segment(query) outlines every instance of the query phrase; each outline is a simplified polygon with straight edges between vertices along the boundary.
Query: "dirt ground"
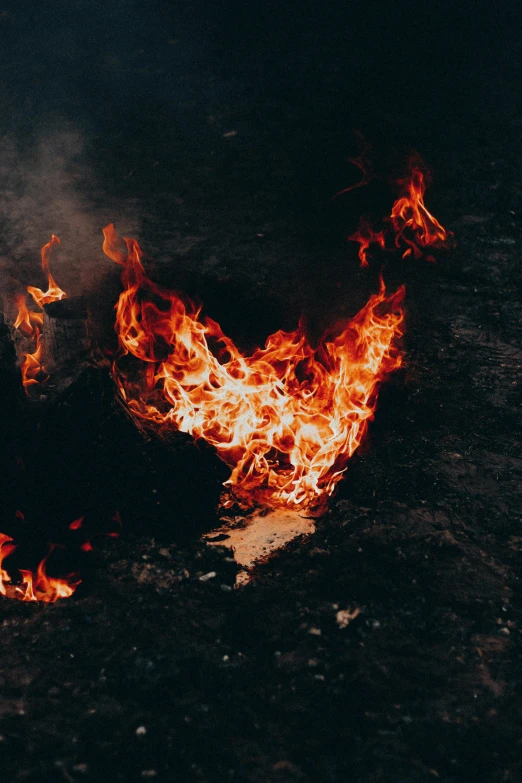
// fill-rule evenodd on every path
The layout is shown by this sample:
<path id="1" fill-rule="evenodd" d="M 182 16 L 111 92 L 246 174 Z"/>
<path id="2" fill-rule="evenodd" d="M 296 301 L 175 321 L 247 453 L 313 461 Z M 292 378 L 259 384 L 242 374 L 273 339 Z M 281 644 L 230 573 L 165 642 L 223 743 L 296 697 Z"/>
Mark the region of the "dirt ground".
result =
<path id="1" fill-rule="evenodd" d="M 139 123 L 126 103 L 113 127 L 105 113 L 111 97 L 88 81 L 70 111 L 87 140 L 66 168 L 94 225 L 119 219 L 138 234 L 159 278 L 172 276 L 197 291 L 229 332 L 250 346 L 270 327 L 292 326 L 302 309 L 319 322 L 327 307 L 349 310 L 364 301 L 376 278 L 356 270 L 355 250 L 345 240 L 344 211 L 330 199 L 349 179 L 350 129 L 358 126 L 373 139 L 413 146 L 426 157 L 435 175 L 427 206 L 455 234 L 456 248 L 438 255 L 436 264 L 392 261 L 387 272 L 390 283 L 407 282 L 406 366 L 382 388 L 375 422 L 313 536 L 296 540 L 256 570 L 249 585 L 232 590 L 236 571 L 228 550 L 207 547 L 196 532 L 179 535 L 175 508 L 167 509 L 173 532 L 156 535 L 145 519 L 98 548 L 91 577 L 74 598 L 48 606 L 1 601 L 0 710 L 0 768 L 3 781 L 31 783 L 122 781 L 273 783 L 316 781 L 367 783 L 479 782 L 522 781 L 522 596 L 520 587 L 522 455 L 520 382 L 522 362 L 520 108 L 515 102 L 516 70 L 486 65 L 455 95 L 433 87 L 433 100 L 406 101 L 376 87 L 381 103 L 337 91 L 347 72 L 334 70 L 340 41 L 336 38 L 317 55 L 315 72 L 302 51 L 295 61 L 287 53 L 279 90 L 270 83 L 269 57 L 260 50 L 265 73 L 238 67 L 246 53 L 236 51 L 226 69 L 214 65 L 225 58 L 226 38 L 202 64 L 188 43 L 178 56 L 188 72 L 174 112 L 172 140 L 154 112 L 154 92 Z M 13 204 L 25 199 L 39 227 L 47 228 L 49 203 L 27 185 L 23 154 L 4 202 L 4 261 L 17 260 L 21 278 L 33 271 L 27 248 L 17 256 L 15 237 L 27 234 Z M 113 75 L 108 89 L 143 96 L 161 75 L 162 56 L 145 29 L 142 47 L 97 63 Z M 27 140 L 26 112 L 15 106 L 7 136 Z M 7 104 L 26 83 L 5 82 Z M 43 59 L 28 81 L 50 79 Z M 71 86 L 57 75 L 58 102 Z M 78 50 L 65 51 L 63 62 L 77 64 Z M 204 40 L 209 40 L 217 20 L 209 16 Z M 299 86 L 302 68 L 310 78 L 308 92 Z M 342 114 L 345 98 L 362 98 Z"/>

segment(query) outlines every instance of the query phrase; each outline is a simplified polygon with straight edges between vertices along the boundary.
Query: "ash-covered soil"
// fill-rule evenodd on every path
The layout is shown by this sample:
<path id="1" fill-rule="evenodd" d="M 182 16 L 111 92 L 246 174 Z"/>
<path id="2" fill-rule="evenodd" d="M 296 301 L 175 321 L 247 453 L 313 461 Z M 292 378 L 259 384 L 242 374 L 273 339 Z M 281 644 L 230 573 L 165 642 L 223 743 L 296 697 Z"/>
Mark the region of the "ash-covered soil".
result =
<path id="1" fill-rule="evenodd" d="M 418 148 L 434 170 L 434 184 L 426 199 L 429 209 L 455 234 L 456 248 L 438 256 L 436 264 L 390 261 L 386 279 L 407 282 L 406 366 L 383 388 L 371 432 L 312 537 L 294 541 L 255 572 L 249 586 L 232 590 L 236 570 L 228 550 L 206 547 L 197 534 L 180 539 L 171 508 L 173 534 L 153 537 L 146 521 L 97 548 L 92 575 L 72 599 L 47 606 L 0 600 L 2 651 L 0 659 L 0 768 L 3 781 L 33 783 L 100 781 L 279 783 L 315 781 L 366 783 L 493 782 L 522 780 L 522 595 L 520 590 L 522 454 L 520 382 L 522 361 L 520 114 L 514 103 L 514 73 L 492 71 L 478 103 L 463 89 L 447 101 L 443 89 L 420 102 L 390 95 L 380 108 L 369 98 L 347 109 L 339 89 L 341 43 L 335 39 L 331 49 L 323 42 L 309 93 L 301 84 L 299 56 L 281 91 L 271 84 L 260 95 L 256 76 L 218 71 L 224 86 L 211 88 L 203 65 L 191 70 L 173 122 L 179 133 L 167 146 L 160 120 L 151 111 L 135 134 L 126 129 L 127 114 L 114 131 L 87 132 L 86 155 L 97 175 L 91 192 L 84 172 L 75 184 L 104 221 L 112 207 L 137 219 L 145 250 L 157 259 L 156 275 L 180 279 L 196 289 L 246 347 L 257 340 L 260 330 L 293 326 L 301 308 L 320 320 L 329 301 L 341 311 L 362 304 L 376 278 L 359 271 L 331 195 L 347 183 L 350 126 Z M 136 77 L 139 96 L 158 78 L 159 53 L 146 36 L 141 54 L 130 46 L 123 62 Z M 130 84 L 116 58 L 104 61 L 105 73 L 118 72 L 111 87 Z M 85 91 L 74 104 L 80 125 L 97 93 Z M 215 106 L 212 89 L 227 97 Z M 63 54 L 65 65 L 79 53 Z M 225 43 L 215 58 L 227 56 Z"/>

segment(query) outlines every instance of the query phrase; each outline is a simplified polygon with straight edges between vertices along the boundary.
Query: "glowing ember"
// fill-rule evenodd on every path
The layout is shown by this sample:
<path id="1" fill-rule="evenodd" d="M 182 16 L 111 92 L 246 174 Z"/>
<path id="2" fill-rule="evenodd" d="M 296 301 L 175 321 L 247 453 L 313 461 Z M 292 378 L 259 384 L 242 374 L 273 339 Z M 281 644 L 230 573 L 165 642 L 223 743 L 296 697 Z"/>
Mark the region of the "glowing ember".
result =
<path id="1" fill-rule="evenodd" d="M 35 574 L 31 571 L 20 569 L 21 583 L 13 582 L 10 575 L 2 566 L 5 559 L 15 551 L 16 545 L 10 537 L 0 533 L 0 595 L 16 598 L 25 602 L 36 601 L 51 603 L 61 598 L 66 598 L 72 595 L 81 581 L 74 573 L 62 578 L 48 576 L 46 569 L 47 559 L 56 546 L 51 545 L 47 554 L 39 564 Z"/>
<path id="2" fill-rule="evenodd" d="M 278 507 L 308 508 L 322 506 L 345 470 L 346 462 L 360 444 L 375 408 L 377 384 L 402 363 L 397 341 L 402 333 L 404 287 L 387 297 L 383 283 L 361 311 L 340 330 L 324 336 L 316 348 L 311 346 L 301 328 L 289 333 L 279 331 L 269 337 L 264 347 L 245 357 L 223 333 L 219 325 L 175 293 L 161 289 L 146 277 L 139 245 L 132 239 L 120 240 L 112 225 L 104 229 L 104 252 L 123 267 L 122 280 L 124 288 L 117 305 L 116 326 L 121 352 L 113 367 L 114 376 L 133 414 L 159 428 L 170 426 L 208 441 L 233 471 L 226 484 L 240 502 Z M 125 357 L 135 357 L 139 362 L 130 363 Z"/>
<path id="3" fill-rule="evenodd" d="M 25 296 L 17 296 L 18 314 L 14 325 L 24 336 L 32 339 L 35 344 L 35 351 L 31 353 L 25 353 L 21 368 L 23 385 L 26 389 L 30 386 L 34 386 L 48 379 L 42 361 L 43 346 L 40 326 L 43 324 L 43 313 L 30 311 L 27 306 Z M 40 310 L 45 305 L 66 298 L 66 294 L 56 283 L 50 271 L 49 262 L 52 247 L 61 244 L 58 236 L 52 235 L 51 239 L 41 250 L 42 269 L 47 278 L 49 289 L 45 292 L 38 288 L 28 285 L 27 290 Z"/>

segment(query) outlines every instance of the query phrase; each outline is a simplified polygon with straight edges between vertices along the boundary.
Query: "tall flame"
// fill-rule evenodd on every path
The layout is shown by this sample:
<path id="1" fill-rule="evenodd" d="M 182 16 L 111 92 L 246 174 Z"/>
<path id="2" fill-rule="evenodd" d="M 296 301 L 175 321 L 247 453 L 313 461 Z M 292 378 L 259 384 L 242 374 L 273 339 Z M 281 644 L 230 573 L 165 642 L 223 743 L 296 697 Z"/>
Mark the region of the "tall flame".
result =
<path id="1" fill-rule="evenodd" d="M 133 239 L 120 239 L 111 224 L 104 229 L 103 251 L 123 267 L 122 280 L 124 288 L 116 307 L 116 326 L 121 352 L 113 367 L 114 376 L 133 414 L 159 428 L 170 426 L 208 441 L 233 471 L 226 483 L 237 499 L 243 502 L 306 509 L 323 505 L 344 471 L 347 461 L 361 442 L 375 408 L 377 386 L 387 374 L 401 365 L 401 354 L 396 341 L 402 335 L 404 287 L 387 296 L 382 280 L 379 292 L 371 296 L 365 307 L 339 331 L 325 336 L 314 349 L 299 326 L 294 332 L 278 331 L 249 356 L 243 355 L 215 321 L 203 316 L 191 302 L 158 287 L 145 275 L 140 247 Z M 125 356 L 132 356 L 140 362 L 129 368 Z"/>
<path id="2" fill-rule="evenodd" d="M 43 312 L 35 312 L 28 309 L 25 295 L 19 295 L 16 299 L 18 313 L 14 325 L 24 336 L 32 339 L 36 345 L 33 353 L 25 353 L 21 365 L 22 381 L 25 388 L 37 385 L 47 378 L 42 361 L 43 348 L 41 330 L 43 323 Z M 53 247 L 60 244 L 60 239 L 53 234 L 50 241 L 41 248 L 41 255 L 42 269 L 47 278 L 48 288 L 46 292 L 34 286 L 28 286 L 27 290 L 40 310 L 45 305 L 66 298 L 66 294 L 56 283 L 50 271 L 50 255 Z"/>

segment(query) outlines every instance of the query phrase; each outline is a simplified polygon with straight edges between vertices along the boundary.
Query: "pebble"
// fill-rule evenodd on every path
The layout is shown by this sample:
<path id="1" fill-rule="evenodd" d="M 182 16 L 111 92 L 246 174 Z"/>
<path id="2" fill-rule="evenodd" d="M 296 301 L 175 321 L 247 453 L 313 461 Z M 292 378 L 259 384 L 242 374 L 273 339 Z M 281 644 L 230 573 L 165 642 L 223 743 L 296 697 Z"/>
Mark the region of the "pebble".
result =
<path id="1" fill-rule="evenodd" d="M 147 731 L 146 727 L 142 725 L 142 726 L 137 727 L 136 731 L 136 735 L 139 736 L 144 736 L 147 732 Z"/>
<path id="2" fill-rule="evenodd" d="M 350 623 L 353 620 L 359 615 L 361 611 L 357 606 L 356 608 L 352 609 L 339 610 L 336 614 L 336 621 L 340 629 L 346 628 Z"/>
<path id="3" fill-rule="evenodd" d="M 208 581 L 216 577 L 217 575 L 216 571 L 211 571 L 199 577 L 199 581 L 204 582 Z"/>

